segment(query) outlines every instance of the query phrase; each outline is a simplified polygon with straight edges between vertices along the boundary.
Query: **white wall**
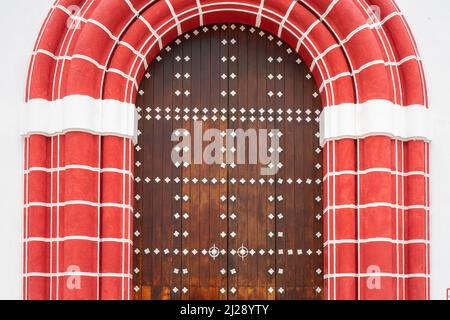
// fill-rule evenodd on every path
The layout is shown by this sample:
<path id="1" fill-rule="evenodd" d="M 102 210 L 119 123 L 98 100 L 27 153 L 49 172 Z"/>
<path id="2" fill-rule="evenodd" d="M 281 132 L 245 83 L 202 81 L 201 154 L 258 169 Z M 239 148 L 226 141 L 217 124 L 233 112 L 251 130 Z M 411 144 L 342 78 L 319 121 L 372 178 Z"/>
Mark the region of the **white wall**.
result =
<path id="1" fill-rule="evenodd" d="M 22 261 L 22 205 L 23 201 L 22 160 L 22 140 L 19 135 L 19 126 L 18 109 L 24 98 L 26 75 L 31 51 L 41 25 L 51 5 L 54 0 L 15 0 L 10 2 L 2 1 L 2 10 L 0 10 L 0 37 L 2 41 L 0 53 L 0 68 L 1 72 L 0 83 L 0 148 L 3 152 L 0 157 L 1 176 L 0 181 L 0 250 L 2 258 L 0 262 L 0 299 L 22 299 L 21 283 Z"/>
<path id="2" fill-rule="evenodd" d="M 21 299 L 22 241 L 22 141 L 19 135 L 18 107 L 23 103 L 25 79 L 31 50 L 41 24 L 53 0 L 17 0 L 3 3 L 0 13 L 0 37 L 2 41 L 2 50 L 0 50 L 0 63 L 2 76 L 0 82 L 0 149 L 5 151 L 0 160 L 2 171 L 0 182 L 0 251 L 3 258 L 0 264 L 0 299 Z M 450 27 L 447 23 L 450 13 L 450 2 L 446 0 L 396 0 L 410 23 L 419 46 L 425 64 L 430 96 L 430 103 L 433 109 L 436 130 L 432 148 L 432 246 L 432 299 L 444 299 L 446 288 L 450 288 L 450 229 L 450 193 L 447 181 L 450 181 L 450 151 L 448 139 L 450 135 L 450 95 L 450 60 L 447 56 L 450 51 Z"/>
<path id="3" fill-rule="evenodd" d="M 448 182 L 450 178 L 450 73 L 450 27 L 448 23 L 450 15 L 450 2 L 446 0 L 396 0 L 399 6 L 406 16 L 415 36 L 424 62 L 428 85 L 430 106 L 432 107 L 435 127 L 433 142 L 431 146 L 431 169 L 432 173 L 431 192 L 432 214 L 431 234 L 432 244 L 431 256 L 432 262 L 432 299 L 446 299 L 446 289 L 450 287 L 450 188 Z"/>

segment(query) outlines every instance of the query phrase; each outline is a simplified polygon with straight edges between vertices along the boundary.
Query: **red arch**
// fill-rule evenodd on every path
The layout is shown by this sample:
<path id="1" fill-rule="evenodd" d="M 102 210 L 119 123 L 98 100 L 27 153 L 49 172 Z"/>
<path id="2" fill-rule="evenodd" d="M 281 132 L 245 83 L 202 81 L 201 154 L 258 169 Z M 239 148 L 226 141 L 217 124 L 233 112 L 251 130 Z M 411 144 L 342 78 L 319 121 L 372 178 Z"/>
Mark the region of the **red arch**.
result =
<path id="1" fill-rule="evenodd" d="M 71 96 L 92 97 L 89 103 L 111 100 L 134 104 L 139 84 L 148 66 L 164 46 L 184 33 L 204 25 L 225 22 L 253 25 L 277 35 L 292 47 L 310 67 L 320 89 L 325 108 L 350 103 L 356 107 L 379 100 L 402 107 L 427 106 L 427 96 L 423 70 L 417 48 L 405 19 L 393 0 L 156 0 L 60 0 L 55 2 L 38 37 L 30 64 L 27 88 L 27 101 L 58 101 Z M 325 145 L 324 160 L 325 171 L 324 218 L 326 299 L 362 298 L 429 298 L 429 238 L 428 145 L 424 140 L 405 142 L 374 134 L 369 138 L 332 140 Z M 132 213 L 132 152 L 130 139 L 89 135 L 76 132 L 50 138 L 33 135 L 26 140 L 26 240 L 33 237 L 30 216 L 34 202 L 56 203 L 59 197 L 31 199 L 37 167 L 56 169 L 58 179 L 60 167 L 81 164 L 97 169 L 98 190 L 88 191 L 98 195 L 90 200 L 101 206 L 103 195 L 100 185 L 103 177 L 100 172 L 107 161 L 123 179 L 115 181 L 118 195 L 110 196 L 123 206 L 123 214 L 129 219 Z M 48 280 L 57 267 L 47 266 L 45 261 L 26 256 L 31 250 L 26 241 L 25 298 L 128 298 L 130 289 L 128 276 L 131 272 L 129 257 L 131 245 L 122 248 L 122 254 L 113 254 L 110 263 L 122 261 L 120 281 L 106 276 L 89 284 L 89 289 L 75 294 L 62 288 L 62 293 L 54 293 L 60 285 Z M 366 269 L 374 265 L 379 267 L 383 288 L 379 290 L 368 289 L 364 282 L 371 276 Z M 68 160 L 80 146 L 80 140 L 84 148 L 91 149 L 95 156 L 85 163 L 82 159 Z M 99 233 L 91 259 L 103 259 Z M 71 29 L 67 27 L 73 5 L 81 8 Z M 121 240 L 131 241 L 131 227 L 128 223 L 129 232 L 122 231 Z M 114 150 L 124 153 L 121 161 L 114 163 Z M 65 253 L 65 257 L 82 249 L 73 247 Z M 377 6 L 381 16 L 374 15 L 371 6 Z M 73 200 L 73 194 L 64 189 L 67 199 Z M 49 149 L 50 154 L 41 155 L 42 148 Z M 64 128 L 61 132 L 73 131 L 77 128 Z M 35 250 L 52 251 L 51 246 Z M 52 181 L 54 170 L 47 170 Z M 70 178 L 78 184 L 79 176 Z M 47 182 L 39 180 L 42 186 L 48 186 Z M 54 233 L 43 237 L 53 239 Z M 58 162 L 51 154 L 56 151 Z M 90 273 L 100 270 L 80 270 Z M 99 231 L 103 222 L 97 221 Z M 385 223 L 387 231 L 379 227 Z M 44 281 L 37 274 L 44 274 Z M 106 285 L 112 288 L 104 292 Z"/>
<path id="2" fill-rule="evenodd" d="M 403 106 L 427 104 L 426 89 L 422 67 L 416 47 L 404 18 L 392 1 L 355 1 L 351 0 L 331 1 L 300 1 L 294 3 L 290 0 L 206 1 L 170 0 L 176 19 L 166 1 L 129 1 L 130 6 L 123 0 L 103 2 L 66 0 L 57 2 L 50 13 L 36 44 L 29 72 L 27 100 L 39 98 L 49 100 L 55 100 L 71 95 L 86 95 L 100 99 L 113 99 L 133 103 L 137 88 L 148 64 L 157 56 L 162 46 L 168 44 L 179 35 L 177 31 L 187 32 L 204 24 L 231 22 L 255 25 L 261 11 L 260 28 L 279 36 L 294 48 L 298 48 L 299 39 L 303 40 L 298 51 L 301 57 L 312 67 L 315 78 L 319 86 L 325 83 L 323 93 L 325 105 L 337 105 L 343 103 L 360 103 L 373 99 L 384 99 Z M 68 8 L 75 5 L 81 8 L 79 18 L 80 28 L 67 29 Z M 381 10 L 380 21 L 376 21 L 367 5 L 378 5 Z M 279 34 L 281 22 L 285 25 Z M 161 36 L 161 43 L 157 39 L 156 34 Z M 177 30 L 177 20 L 181 27 Z M 198 10 L 199 2 L 203 8 Z"/>

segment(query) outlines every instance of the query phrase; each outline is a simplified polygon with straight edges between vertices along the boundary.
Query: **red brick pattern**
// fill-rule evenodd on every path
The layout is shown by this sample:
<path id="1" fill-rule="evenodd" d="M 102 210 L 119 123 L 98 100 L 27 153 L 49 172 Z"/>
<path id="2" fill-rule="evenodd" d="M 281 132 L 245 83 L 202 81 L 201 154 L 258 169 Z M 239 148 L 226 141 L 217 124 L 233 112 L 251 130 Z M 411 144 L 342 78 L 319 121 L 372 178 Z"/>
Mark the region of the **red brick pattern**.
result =
<path id="1" fill-rule="evenodd" d="M 54 137 L 48 137 L 33 135 L 25 140 L 25 232 L 24 255 L 24 291 L 26 299 L 130 299 L 131 268 L 133 196 L 133 145 L 130 140 L 117 137 L 99 137 L 91 134 L 74 132 Z M 80 280 L 81 288 L 71 288 L 70 283 Z"/>

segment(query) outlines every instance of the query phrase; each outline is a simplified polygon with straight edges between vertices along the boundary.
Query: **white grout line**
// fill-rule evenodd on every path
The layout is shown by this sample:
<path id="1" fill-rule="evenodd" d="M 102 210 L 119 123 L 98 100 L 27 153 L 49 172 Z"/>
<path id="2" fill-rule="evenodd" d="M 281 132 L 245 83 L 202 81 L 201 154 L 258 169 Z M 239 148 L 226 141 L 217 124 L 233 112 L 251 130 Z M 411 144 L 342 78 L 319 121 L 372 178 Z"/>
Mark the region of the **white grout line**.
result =
<path id="1" fill-rule="evenodd" d="M 265 0 L 261 0 L 258 10 L 258 12 L 256 18 L 255 26 L 260 29 L 262 17 L 262 13 L 264 9 Z"/>
<path id="2" fill-rule="evenodd" d="M 97 212 L 97 239 L 95 240 L 97 243 L 97 271 L 100 275 L 101 271 L 100 263 L 101 265 L 101 244 L 102 240 L 101 235 L 101 217 L 102 217 L 100 205 L 101 205 L 101 191 L 102 183 L 101 176 L 102 168 L 101 170 L 102 158 L 102 137 L 98 136 L 98 170 L 97 177 L 98 175 L 97 184 L 97 201 L 98 205 Z M 100 279 L 98 276 L 97 281 L 97 300 L 101 300 Z"/>
<path id="3" fill-rule="evenodd" d="M 103 243 L 105 242 L 118 243 L 122 243 L 124 242 L 129 244 L 133 244 L 133 241 L 127 239 L 115 238 L 104 238 L 85 236 L 77 236 L 73 235 L 75 236 L 68 236 L 52 238 L 40 237 L 33 237 L 25 238 L 24 241 L 26 243 L 41 242 L 46 243 L 55 242 L 80 241 L 99 242 Z"/>
<path id="4" fill-rule="evenodd" d="M 328 173 L 323 177 L 323 181 L 325 181 L 331 177 L 341 176 L 346 175 L 356 175 L 358 174 L 363 175 L 367 175 L 373 173 L 384 173 L 403 177 L 418 176 L 423 176 L 427 177 L 430 176 L 426 173 L 422 171 L 401 172 L 394 170 L 386 168 L 369 168 L 371 169 L 360 170 L 362 171 L 358 172 L 352 170 L 340 171 L 332 173 Z"/>
<path id="5" fill-rule="evenodd" d="M 146 57 L 144 56 L 132 46 L 132 45 L 127 42 L 123 41 L 119 41 L 118 44 L 120 44 L 127 48 L 131 51 L 132 51 L 134 55 L 140 57 L 140 58 L 143 62 L 146 69 L 147 69 L 149 65 L 148 64 Z"/>
<path id="6" fill-rule="evenodd" d="M 29 218 L 28 220 L 29 211 L 27 206 L 29 199 L 29 176 L 28 172 L 29 164 L 30 149 L 29 145 L 30 141 L 30 137 L 25 139 L 26 151 L 26 160 L 25 181 L 26 179 L 25 186 L 25 196 L 24 209 L 25 213 L 24 220 L 24 239 L 28 238 L 29 227 L 28 226 Z M 24 273 L 28 273 L 28 243 L 24 243 L 24 248 L 25 252 L 24 257 Z M 24 278 L 24 297 L 23 295 L 24 300 L 28 300 L 28 280 Z"/>
<path id="7" fill-rule="evenodd" d="M 128 251 L 127 264 L 128 262 L 127 272 L 131 273 L 132 265 L 132 255 L 131 253 L 133 248 L 133 244 L 131 240 L 131 239 L 133 232 L 133 222 L 132 215 L 131 211 L 128 211 L 128 238 L 130 239 L 130 243 L 128 243 Z M 128 177 L 128 199 L 129 203 L 132 203 L 132 199 L 133 195 L 132 191 L 133 189 L 132 180 Z M 131 172 L 133 163 L 131 162 L 133 149 L 134 149 L 133 145 L 129 142 L 128 150 L 129 164 L 128 168 Z M 128 280 L 128 286 L 127 290 L 128 300 L 132 299 L 131 298 L 130 293 L 131 295 L 131 290 L 132 284 L 131 280 Z"/>
<path id="8" fill-rule="evenodd" d="M 430 213 L 429 195 L 428 184 L 429 178 L 424 177 L 425 187 L 425 197 L 426 209 L 425 226 L 426 240 L 430 240 L 429 230 L 430 226 L 430 216 L 429 211 Z M 430 275 L 429 265 L 430 261 L 430 257 L 431 249 L 430 251 L 431 241 L 429 247 L 428 245 L 425 251 L 425 270 L 426 274 Z M 424 143 L 424 159 L 425 163 L 424 164 L 425 168 L 428 172 L 428 155 L 429 157 L 428 143 Z M 426 296 L 428 300 L 430 299 L 429 288 L 429 282 L 427 279 L 426 284 Z"/>
<path id="9" fill-rule="evenodd" d="M 284 29 L 284 26 L 290 15 L 294 7 L 298 2 L 295 0 L 293 0 L 281 22 L 279 26 L 278 32 L 277 34 L 278 38 L 281 38 L 283 29 Z"/>
<path id="10" fill-rule="evenodd" d="M 358 284 L 357 293 L 358 300 L 361 300 L 361 272 L 362 274 L 361 265 L 361 231 L 360 233 L 361 225 L 361 215 L 360 211 L 361 207 L 361 199 L 360 201 L 361 191 L 360 171 L 360 167 L 361 159 L 360 161 L 361 146 L 360 139 L 357 139 L 356 144 L 356 149 L 357 175 L 356 189 L 357 205 L 356 204 L 357 215 L 356 217 L 357 223 L 357 270 L 358 274 L 357 281 Z M 335 209 L 333 212 L 335 213 Z"/>
<path id="11" fill-rule="evenodd" d="M 385 53 L 388 61 L 392 63 L 392 59 L 396 60 L 396 54 L 393 49 L 389 37 L 386 32 L 377 16 L 374 15 L 372 8 L 368 6 L 367 2 L 364 0 L 358 0 L 357 2 L 361 8 L 361 10 L 367 14 L 369 20 L 375 27 L 374 32 L 378 37 Z M 389 74 L 391 79 L 392 87 L 394 102 L 397 104 L 403 104 L 403 97 L 402 88 L 396 80 L 401 78 L 398 68 L 390 67 Z"/>
<path id="12" fill-rule="evenodd" d="M 178 16 L 175 11 L 170 0 L 165 0 L 165 2 L 167 5 L 175 21 L 177 29 L 178 35 L 179 36 L 183 34 L 180 22 L 178 18 Z"/>
<path id="13" fill-rule="evenodd" d="M 324 80 L 319 88 L 319 92 L 322 92 L 325 86 L 328 84 L 346 76 L 353 77 L 366 69 L 376 65 L 383 65 L 387 67 L 390 66 L 398 67 L 407 62 L 413 60 L 420 61 L 420 58 L 416 56 L 410 56 L 403 58 L 401 61 L 397 62 L 389 62 L 382 60 L 376 60 L 368 62 L 352 72 L 344 72 L 340 74 L 334 76 L 328 79 Z"/>
<path id="14" fill-rule="evenodd" d="M 122 169 L 112 168 L 102 168 L 94 167 L 83 165 L 68 165 L 63 167 L 57 168 L 53 168 L 33 167 L 25 171 L 26 175 L 27 174 L 34 172 L 42 172 L 49 173 L 58 171 L 79 170 L 83 170 L 90 171 L 98 173 L 98 172 L 103 173 L 113 173 L 124 174 L 128 175 L 132 178 L 134 178 L 134 175 L 129 171 L 128 170 L 124 171 Z"/>
<path id="15" fill-rule="evenodd" d="M 313 12 L 318 16 L 320 16 L 320 21 L 323 21 L 325 25 L 329 30 L 334 38 L 339 42 L 341 41 L 339 34 L 335 31 L 332 25 L 328 22 L 326 18 L 329 13 L 337 2 L 338 1 L 334 1 L 329 7 L 323 15 L 319 15 L 321 14 L 307 2 L 302 0 L 298 0 L 306 7 Z M 342 51 L 347 63 L 350 70 L 353 71 L 354 69 L 351 57 L 346 47 L 342 45 Z M 355 102 L 358 103 L 360 102 L 359 94 L 359 83 L 356 78 L 352 78 L 354 88 L 355 96 Z M 321 80 L 326 79 L 331 77 L 329 76 L 325 78 L 321 76 Z M 334 93 L 333 92 L 332 101 L 334 105 Z M 333 86 L 329 89 L 334 92 Z M 328 72 L 327 66 L 325 67 Z M 322 61 L 325 63 L 325 60 Z M 328 89 L 325 91 L 328 92 Z"/>
<path id="16" fill-rule="evenodd" d="M 396 277 L 409 279 L 410 278 L 428 278 L 432 277 L 428 274 L 423 274 L 419 273 L 413 274 L 404 274 L 386 273 L 380 272 L 382 273 L 362 273 L 358 274 L 352 273 L 340 273 L 331 275 L 327 275 L 329 274 L 324 275 L 324 279 L 335 278 L 339 278 L 350 277 L 354 278 L 369 277 L 383 277 L 396 278 Z"/>
<path id="17" fill-rule="evenodd" d="M 340 0 L 333 0 L 333 1 L 327 8 L 325 12 L 321 15 L 319 19 L 313 22 L 298 41 L 296 49 L 297 53 L 298 52 L 304 41 L 304 40 L 308 38 L 313 29 L 323 21 L 327 19 L 326 18 L 331 11 L 337 3 Z"/>
<path id="18" fill-rule="evenodd" d="M 399 210 L 397 207 L 395 210 L 395 234 L 397 243 L 396 244 L 396 272 L 400 274 L 400 269 L 399 248 L 399 229 L 398 231 L 399 225 Z M 396 187 L 395 195 L 396 199 L 395 201 L 398 206 L 399 204 L 399 177 L 397 174 L 395 177 L 395 189 Z M 399 171 L 398 164 L 398 140 L 396 140 L 395 143 L 395 171 Z M 396 280 L 396 296 L 397 300 L 400 300 L 400 292 L 399 290 L 400 282 L 398 277 Z M 403 240 L 403 244 L 405 244 L 404 239 Z"/>
<path id="19" fill-rule="evenodd" d="M 57 56 L 50 52 L 42 49 L 39 49 L 32 53 L 33 55 L 42 54 L 46 55 L 58 61 L 62 60 L 63 61 L 71 61 L 75 59 L 85 60 L 85 61 L 89 62 L 95 66 L 99 69 L 109 73 L 115 73 L 121 76 L 127 80 L 133 83 L 137 91 L 138 85 L 136 80 L 125 73 L 121 70 L 114 68 L 108 68 L 100 63 L 94 59 L 88 56 L 80 54 L 75 54 L 71 56 Z"/>
<path id="20" fill-rule="evenodd" d="M 59 63 L 61 61 L 56 59 L 56 65 L 54 66 L 54 70 L 51 93 L 51 100 L 53 100 L 61 98 L 62 86 L 62 81 L 63 75 L 65 70 L 66 60 L 62 60 L 61 67 Z M 77 22 L 72 30 L 68 30 L 65 34 L 60 44 L 57 56 L 67 56 L 70 49 L 71 44 L 76 32 L 76 30 L 80 28 L 81 21 L 76 21 L 76 20 L 72 22 Z M 77 15 L 85 15 L 94 3 L 93 1 L 85 1 L 79 8 Z M 55 71 L 59 69 L 59 72 Z"/>
<path id="21" fill-rule="evenodd" d="M 199 20 L 200 26 L 201 28 L 204 24 L 203 16 L 202 5 L 200 0 L 196 0 L 197 6 L 199 13 Z"/>
<path id="22" fill-rule="evenodd" d="M 60 197 L 60 172 L 58 168 L 60 167 L 60 151 L 61 153 L 60 144 L 60 135 L 58 135 L 57 138 L 57 159 L 56 178 L 57 182 L 56 183 L 56 202 L 59 203 Z M 60 208 L 58 205 L 56 208 L 56 238 L 60 237 L 59 231 L 60 233 Z M 59 254 L 60 246 L 59 247 L 60 242 L 56 242 L 56 271 L 57 275 L 60 271 L 59 269 L 60 263 L 60 258 Z M 59 277 L 56 277 L 56 300 L 59 300 Z"/>
<path id="23" fill-rule="evenodd" d="M 332 150 L 333 154 L 332 159 L 332 172 L 335 172 L 336 168 L 336 143 L 337 142 L 333 141 L 333 146 Z M 333 228 L 333 239 L 336 240 L 336 210 L 334 209 L 332 210 Z M 336 257 L 337 257 L 336 252 L 336 246 L 334 243 L 333 248 L 333 274 L 337 273 L 336 272 L 336 264 L 337 266 Z M 333 179 L 332 189 L 333 195 L 333 207 L 335 207 L 336 199 L 336 179 Z M 337 300 L 337 282 L 335 277 L 333 281 L 334 282 L 333 289 L 334 290 L 333 294 L 334 300 Z"/>
<path id="24" fill-rule="evenodd" d="M 87 201 L 81 200 L 71 200 L 73 201 L 69 201 L 57 203 L 33 202 L 31 202 L 27 205 L 24 207 L 28 208 L 33 207 L 49 207 L 47 208 L 56 207 L 58 206 L 63 207 L 73 205 L 85 205 L 89 206 L 98 207 L 98 203 L 94 202 Z M 132 209 L 133 208 L 129 205 L 120 204 L 116 203 L 101 203 L 100 206 L 102 208 L 107 207 L 111 207 L 128 209 Z"/>
<path id="25" fill-rule="evenodd" d="M 330 143 L 327 143 L 327 160 L 326 158 L 327 164 L 328 172 L 333 172 L 331 171 L 330 170 Z M 326 183 L 327 185 L 327 207 L 331 206 L 330 205 L 330 182 L 328 179 Z M 331 219 L 330 215 L 327 215 L 327 233 L 328 241 L 330 241 L 330 219 Z M 327 263 L 328 271 L 330 274 L 331 264 L 331 256 L 329 251 L 328 249 L 327 256 Z M 328 300 L 331 300 L 331 294 L 330 283 L 328 280 L 328 285 L 327 289 L 328 293 Z"/>
<path id="26" fill-rule="evenodd" d="M 161 38 L 151 25 L 134 7 L 130 1 L 131 0 L 125 0 L 130 9 L 135 15 L 135 17 L 145 24 L 145 25 L 155 38 L 158 39 L 159 47 L 161 51 L 163 48 L 163 46 Z M 137 50 L 133 48 L 133 49 L 137 51 Z"/>
<path id="27" fill-rule="evenodd" d="M 46 206 L 50 208 L 50 224 L 49 229 L 50 227 L 50 232 L 49 261 L 50 273 L 53 273 L 53 237 L 54 239 L 53 232 L 53 173 L 51 173 L 50 181 L 50 203 Z M 53 168 L 54 150 L 54 137 L 52 137 L 51 140 L 51 168 Z M 53 300 L 53 290 L 52 292 L 53 285 L 53 279 L 50 279 L 49 292 L 49 296 L 50 300 Z M 28 209 L 30 206 L 30 202 L 27 206 Z"/>
<path id="28" fill-rule="evenodd" d="M 376 202 L 372 203 L 356 205 L 355 204 L 337 205 L 328 207 L 323 210 L 324 215 L 328 213 L 330 211 L 344 209 L 354 209 L 354 210 L 371 208 L 386 207 L 394 209 L 399 208 L 397 209 L 406 210 L 412 210 L 416 209 L 421 210 L 429 210 L 429 207 L 428 207 L 424 205 L 416 205 L 406 206 L 393 204 L 391 203 Z"/>
<path id="29" fill-rule="evenodd" d="M 123 203 L 122 212 L 122 239 L 125 240 L 125 192 L 125 185 L 126 179 L 124 174 L 122 177 L 122 205 Z M 125 261 L 124 263 L 125 255 L 125 244 L 126 243 L 122 242 L 122 254 L 121 258 L 122 274 L 126 273 L 125 272 Z M 127 139 L 123 138 L 123 155 L 122 153 L 123 161 L 123 169 L 125 172 L 126 160 L 126 140 Z M 122 300 L 124 300 L 124 285 L 125 279 L 126 278 L 122 277 L 121 282 L 122 289 L 121 292 L 122 296 Z"/>
<path id="30" fill-rule="evenodd" d="M 401 170 L 404 171 L 405 169 L 404 154 L 404 150 L 405 146 L 403 141 L 401 141 Z M 401 176 L 402 196 L 401 204 L 400 205 L 404 206 L 405 202 L 405 187 L 404 176 Z M 401 211 L 402 215 L 402 240 L 406 240 L 405 234 L 405 211 L 403 210 Z M 402 274 L 405 274 L 405 245 L 403 245 L 402 248 Z M 403 300 L 406 300 L 406 281 L 407 280 L 403 279 Z"/>
<path id="31" fill-rule="evenodd" d="M 429 244 L 430 242 L 429 240 L 423 239 L 401 240 L 399 240 L 391 238 L 369 238 L 365 239 L 348 239 L 332 240 L 324 242 L 323 246 L 326 247 L 330 245 L 349 244 L 358 244 L 358 242 L 362 244 L 373 243 L 387 243 L 399 245 L 399 244 L 403 245 L 418 244 Z"/>
<path id="32" fill-rule="evenodd" d="M 99 273 L 101 274 L 94 272 L 65 272 L 55 273 L 35 272 L 31 272 L 23 275 L 23 276 L 28 278 L 31 277 L 49 277 L 50 279 L 54 277 L 71 276 L 76 276 L 97 277 L 115 277 L 119 278 L 119 277 L 132 279 L 132 275 L 130 274 L 112 273 Z"/>
<path id="33" fill-rule="evenodd" d="M 78 16 L 72 16 L 72 13 L 63 6 L 62 5 L 58 5 L 54 7 L 64 12 L 75 20 L 77 20 L 86 24 L 90 23 L 91 24 L 95 25 L 105 32 L 112 40 L 120 44 L 125 46 L 135 53 L 138 51 L 128 43 L 120 40 L 119 37 L 115 36 L 105 25 L 98 21 L 92 18 L 86 19 L 82 17 Z M 147 21 L 139 15 L 139 12 L 137 12 L 129 1 L 130 0 L 124 0 L 130 7 L 130 8 L 135 14 L 149 29 L 151 31 L 153 30 Z M 155 32 L 155 36 L 158 37 L 158 36 Z M 141 57 L 144 59 L 146 57 Z M 162 50 L 162 44 L 161 47 Z"/>

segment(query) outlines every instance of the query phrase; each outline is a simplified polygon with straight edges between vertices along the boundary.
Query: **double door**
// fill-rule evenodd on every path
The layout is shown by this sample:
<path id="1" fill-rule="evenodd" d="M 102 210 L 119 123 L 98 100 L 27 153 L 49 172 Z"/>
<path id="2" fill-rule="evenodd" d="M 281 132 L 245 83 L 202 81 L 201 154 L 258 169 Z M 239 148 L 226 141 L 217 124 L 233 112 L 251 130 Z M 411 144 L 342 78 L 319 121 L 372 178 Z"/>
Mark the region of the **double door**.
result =
<path id="1" fill-rule="evenodd" d="M 296 53 L 272 35 L 258 29 L 242 25 L 225 24 L 203 27 L 185 34 L 166 47 L 150 66 L 141 85 L 137 101 L 139 116 L 139 137 L 135 153 L 134 290 L 135 299 L 320 299 L 322 295 L 322 152 L 319 145 L 319 117 L 321 102 L 314 80 Z"/>

